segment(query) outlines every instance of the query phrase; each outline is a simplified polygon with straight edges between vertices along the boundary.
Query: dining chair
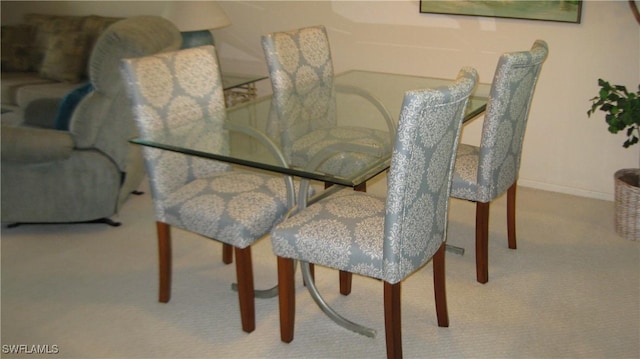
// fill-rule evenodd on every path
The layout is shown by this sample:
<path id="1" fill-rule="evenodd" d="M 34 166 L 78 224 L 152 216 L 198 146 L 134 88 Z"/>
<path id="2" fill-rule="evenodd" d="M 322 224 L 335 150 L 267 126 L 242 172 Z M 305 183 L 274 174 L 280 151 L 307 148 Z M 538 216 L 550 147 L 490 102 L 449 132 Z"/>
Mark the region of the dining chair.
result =
<path id="1" fill-rule="evenodd" d="M 367 157 L 378 157 L 382 154 L 390 152 L 395 133 L 395 124 L 385 106 L 373 96 L 362 89 L 334 84 L 334 71 L 327 32 L 324 26 L 313 26 L 282 32 L 270 33 L 262 37 L 262 44 L 269 72 L 273 92 L 272 111 L 269 120 L 269 134 L 282 145 L 283 152 L 294 166 L 306 167 L 310 162 L 316 162 L 319 152 L 334 148 L 333 155 L 324 158 L 317 170 L 341 176 L 348 176 L 354 172 L 354 168 L 368 164 Z M 383 119 L 387 131 L 355 126 L 338 125 L 336 117 L 336 92 L 345 92 L 365 99 L 377 109 Z M 357 150 L 344 150 L 345 141 L 352 147 L 356 142 L 359 146 Z M 359 189 L 366 191 L 366 185 Z M 345 161 L 345 157 L 349 157 L 349 161 Z"/>
<path id="2" fill-rule="evenodd" d="M 401 281 L 422 267 L 433 258 L 435 301 L 438 325 L 446 328 L 449 324 L 445 288 L 444 262 L 446 233 L 451 180 L 462 121 L 469 96 L 477 81 L 476 69 L 466 67 L 459 72 L 455 84 L 443 88 L 410 91 L 405 94 L 388 177 L 388 190 L 386 199 L 355 191 L 344 190 L 323 199 L 283 221 L 272 230 L 271 237 L 273 251 L 278 256 L 278 279 L 281 340 L 288 343 L 293 340 L 295 311 L 294 260 L 316 264 L 382 280 L 384 288 L 384 308 L 387 354 L 388 358 L 400 358 L 402 354 L 401 323 Z"/>
<path id="3" fill-rule="evenodd" d="M 154 203 L 159 251 L 159 302 L 169 302 L 171 294 L 171 227 L 179 228 L 233 246 L 236 259 L 236 273 L 242 329 L 251 333 L 255 328 L 254 287 L 251 254 L 251 245 L 268 233 L 285 215 L 291 205 L 289 201 L 294 195 L 292 181 L 288 178 L 232 169 L 229 164 L 175 152 L 144 146 L 143 153 Z M 214 47 L 204 46 L 145 57 L 124 60 L 122 70 L 134 108 L 135 119 L 142 139 L 153 141 L 174 141 L 176 146 L 184 144 L 198 150 L 220 153 L 229 151 L 228 131 L 225 127 L 226 114 L 222 83 Z"/>
<path id="4" fill-rule="evenodd" d="M 311 165 L 319 171 L 348 178 L 354 172 L 371 162 L 371 157 L 378 157 L 382 154 L 390 153 L 395 135 L 395 124 L 385 106 L 376 98 L 363 89 L 338 85 L 334 84 L 334 71 L 327 32 L 325 26 L 313 26 L 282 32 L 275 32 L 262 36 L 262 44 L 269 71 L 273 93 L 271 110 L 268 127 L 268 132 L 276 142 L 280 142 L 285 155 L 293 166 L 304 167 Z M 336 92 L 351 94 L 368 101 L 377 111 L 384 120 L 386 131 L 354 126 L 338 126 L 336 122 Z M 340 291 L 344 296 L 351 292 L 351 273 L 340 272 Z M 366 192 L 366 182 L 354 189 Z M 332 184 L 325 183 L 325 189 Z"/>
<path id="5" fill-rule="evenodd" d="M 458 151 L 452 185 L 452 197 L 476 202 L 476 268 L 477 282 L 488 283 L 488 255 L 489 209 L 491 201 L 507 192 L 507 219 L 508 247 L 516 250 L 516 227 L 515 222 L 517 182 L 521 159 L 523 141 L 531 103 L 542 65 L 548 54 L 548 44 L 544 41 L 537 39 L 529 51 L 504 53 L 499 59 L 492 83 L 483 124 L 480 146 L 461 144 Z"/>

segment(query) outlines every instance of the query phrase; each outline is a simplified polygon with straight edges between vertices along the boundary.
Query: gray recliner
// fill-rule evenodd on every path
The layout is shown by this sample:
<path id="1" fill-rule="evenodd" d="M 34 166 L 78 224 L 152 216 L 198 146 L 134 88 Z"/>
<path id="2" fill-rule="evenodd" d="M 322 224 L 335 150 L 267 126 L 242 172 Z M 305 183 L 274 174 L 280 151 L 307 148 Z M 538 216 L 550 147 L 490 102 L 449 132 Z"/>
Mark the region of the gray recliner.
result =
<path id="1" fill-rule="evenodd" d="M 92 51 L 89 63 L 89 77 L 94 90 L 81 100 L 71 115 L 68 131 L 31 127 L 24 125 L 2 127 L 1 178 L 1 221 L 7 223 L 53 223 L 103 221 L 114 224 L 109 218 L 116 213 L 132 192 L 136 190 L 145 174 L 140 147 L 128 142 L 137 135 L 129 98 L 126 94 L 119 66 L 123 58 L 137 57 L 179 49 L 182 41 L 179 30 L 168 20 L 155 16 L 140 16 L 126 19 L 112 25 L 101 35 Z"/>

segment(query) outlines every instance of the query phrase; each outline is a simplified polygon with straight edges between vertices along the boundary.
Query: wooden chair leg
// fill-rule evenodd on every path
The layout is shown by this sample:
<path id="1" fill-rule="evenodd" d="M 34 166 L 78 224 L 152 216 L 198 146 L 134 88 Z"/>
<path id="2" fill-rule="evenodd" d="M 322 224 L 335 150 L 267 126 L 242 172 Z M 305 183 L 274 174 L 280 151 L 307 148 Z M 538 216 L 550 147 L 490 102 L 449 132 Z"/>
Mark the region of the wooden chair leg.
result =
<path id="1" fill-rule="evenodd" d="M 159 302 L 167 303 L 170 299 L 171 295 L 172 253 L 171 246 L 171 239 L 170 226 L 165 223 L 157 221 L 156 224 L 158 243 L 159 263 Z"/>
<path id="2" fill-rule="evenodd" d="M 294 273 L 294 262 L 292 259 L 280 257 L 278 255 L 277 262 L 278 278 L 280 326 L 281 340 L 286 343 L 290 343 L 293 339 L 294 335 L 295 311 L 295 296 Z"/>
<path id="3" fill-rule="evenodd" d="M 401 324 L 401 282 L 394 284 L 390 284 L 384 280 L 384 304 L 385 326 L 386 343 L 387 353 L 387 358 L 402 358 L 402 347 Z"/>
<path id="4" fill-rule="evenodd" d="M 351 293 L 352 281 L 352 273 L 345 271 L 340 270 L 339 273 L 340 289 L 340 293 L 345 296 L 350 294 Z"/>
<path id="5" fill-rule="evenodd" d="M 488 282 L 488 241 L 489 219 L 489 213 L 490 203 L 476 202 L 476 261 L 477 281 L 484 284 Z"/>
<path id="6" fill-rule="evenodd" d="M 449 322 L 446 293 L 445 266 L 445 243 L 443 243 L 433 257 L 433 270 L 434 290 L 436 310 L 438 326 L 443 327 L 449 327 Z"/>
<path id="7" fill-rule="evenodd" d="M 234 247 L 229 244 L 223 243 L 222 258 L 223 263 L 226 264 L 231 264 L 233 261 L 233 248 Z"/>
<path id="8" fill-rule="evenodd" d="M 242 329 L 249 333 L 255 330 L 255 312 L 254 289 L 251 253 L 251 247 L 249 246 L 245 248 L 240 248 L 234 247 L 236 259 L 236 270 L 238 289 L 238 293 L 240 312 L 242 325 Z"/>
<path id="9" fill-rule="evenodd" d="M 515 183 L 507 190 L 507 219 L 508 241 L 508 247 L 511 249 L 517 249 L 516 238 L 516 193 L 517 183 Z"/>

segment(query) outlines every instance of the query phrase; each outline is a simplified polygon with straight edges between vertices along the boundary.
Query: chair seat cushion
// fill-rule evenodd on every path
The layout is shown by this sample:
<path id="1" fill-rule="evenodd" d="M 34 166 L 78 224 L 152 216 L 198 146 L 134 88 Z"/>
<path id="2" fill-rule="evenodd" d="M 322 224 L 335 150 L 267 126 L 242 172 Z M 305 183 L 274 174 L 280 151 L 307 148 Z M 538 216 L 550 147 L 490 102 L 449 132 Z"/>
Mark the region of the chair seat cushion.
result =
<path id="1" fill-rule="evenodd" d="M 465 144 L 460 144 L 458 148 L 454 172 L 452 182 L 451 197 L 473 201 L 477 201 L 481 199 L 479 194 L 478 175 L 479 147 Z"/>
<path id="2" fill-rule="evenodd" d="M 278 256 L 296 259 L 381 279 L 383 274 L 383 238 L 385 207 L 386 200 L 349 189 L 345 189 L 310 206 L 275 227 L 271 235 L 273 252 Z"/>
<path id="3" fill-rule="evenodd" d="M 292 145 L 291 161 L 294 166 L 306 167 L 315 164 L 319 171 L 345 177 L 350 176 L 371 162 L 371 157 L 380 157 L 391 152 L 391 140 L 388 132 L 367 128 L 344 126 L 315 130 L 297 139 Z"/>
<path id="4" fill-rule="evenodd" d="M 161 206 L 165 208 L 164 219 L 167 224 L 188 230 L 213 239 L 241 248 L 247 247 L 266 234 L 277 223 L 283 219 L 288 209 L 285 182 L 284 178 L 280 176 L 271 176 L 245 171 L 229 171 L 208 177 L 194 180 L 176 190 L 164 200 Z"/>

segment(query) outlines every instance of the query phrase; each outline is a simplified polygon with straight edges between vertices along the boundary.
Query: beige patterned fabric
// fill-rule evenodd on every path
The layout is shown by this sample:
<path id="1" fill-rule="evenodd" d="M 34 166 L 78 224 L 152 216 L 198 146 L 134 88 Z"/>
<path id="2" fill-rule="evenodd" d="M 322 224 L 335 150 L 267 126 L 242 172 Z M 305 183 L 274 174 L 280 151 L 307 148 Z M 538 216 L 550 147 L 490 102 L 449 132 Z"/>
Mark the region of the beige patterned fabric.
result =
<path id="1" fill-rule="evenodd" d="M 114 17 L 106 17 L 93 15 L 85 16 L 82 26 L 82 31 L 87 34 L 88 38 L 88 44 L 89 48 L 93 48 L 93 46 L 97 40 L 100 35 L 111 25 L 116 22 L 122 20 L 122 18 Z"/>
<path id="2" fill-rule="evenodd" d="M 281 223 L 272 231 L 271 240 L 274 253 L 280 257 L 291 258 L 380 279 L 392 284 L 399 282 L 428 262 L 445 240 L 451 180 L 462 120 L 469 96 L 477 81 L 477 72 L 471 68 L 465 68 L 460 71 L 455 84 L 444 88 L 406 92 L 404 99 L 388 179 L 388 191 L 386 199 L 347 189 L 314 204 Z"/>
<path id="3" fill-rule="evenodd" d="M 26 14 L 24 24 L 2 26 L 2 71 L 30 71 L 39 72 L 44 64 L 46 68 L 41 75 L 59 81 L 66 81 L 77 82 L 77 78 L 87 78 L 86 64 L 92 49 L 98 38 L 109 26 L 122 19 L 121 18 L 92 15 L 86 16 L 76 16 L 41 14 Z M 76 68 L 81 68 L 80 76 L 75 76 Z M 79 50 L 82 45 L 84 53 Z M 70 57 L 64 60 L 63 56 Z M 81 41 L 80 36 L 85 36 Z M 82 60 L 83 64 L 77 64 Z"/>
<path id="4" fill-rule="evenodd" d="M 35 27 L 27 24 L 20 24 L 18 25 L 2 25 L 0 33 L 1 35 L 1 66 L 3 72 L 14 71 L 25 72 L 35 70 L 32 68 L 31 55 L 32 47 L 35 35 Z"/>
<path id="5" fill-rule="evenodd" d="M 48 38 L 48 45 L 39 73 L 41 77 L 58 81 L 76 83 L 81 81 L 86 73 L 86 68 L 88 53 L 87 44 L 88 36 L 84 33 L 78 32 L 58 33 Z"/>
<path id="6" fill-rule="evenodd" d="M 36 27 L 36 32 L 33 44 L 32 59 L 31 67 L 36 70 L 39 70 L 46 53 L 50 45 L 50 38 L 61 33 L 67 33 L 80 32 L 82 28 L 83 17 L 77 16 L 49 15 L 47 14 L 27 14 L 25 17 L 25 22 Z"/>
<path id="7" fill-rule="evenodd" d="M 224 163 L 168 151 L 144 147 L 145 162 L 150 179 L 157 221 L 203 235 L 240 248 L 245 248 L 269 232 L 271 228 L 283 218 L 288 209 L 287 195 L 292 194 L 293 188 L 286 188 L 283 176 L 268 176 L 252 172 L 236 171 Z M 222 85 L 214 48 L 210 45 L 124 61 L 123 73 L 128 80 L 128 87 L 133 99 L 136 122 L 143 139 L 174 143 L 209 152 L 224 153 L 228 151 L 228 134 L 224 127 L 226 116 Z"/>

